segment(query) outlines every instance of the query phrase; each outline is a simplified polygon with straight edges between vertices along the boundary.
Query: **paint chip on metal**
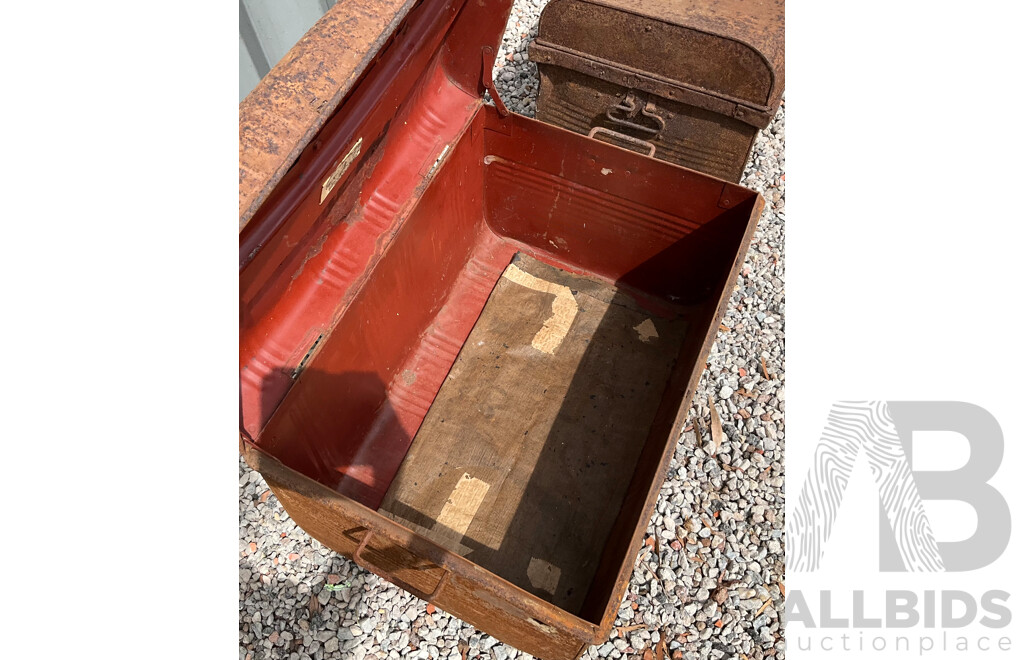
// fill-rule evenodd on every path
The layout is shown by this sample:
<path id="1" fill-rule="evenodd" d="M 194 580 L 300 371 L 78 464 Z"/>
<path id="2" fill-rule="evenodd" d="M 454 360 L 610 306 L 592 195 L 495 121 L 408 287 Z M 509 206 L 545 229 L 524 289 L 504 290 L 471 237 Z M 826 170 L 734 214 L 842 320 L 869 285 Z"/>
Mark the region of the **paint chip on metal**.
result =
<path id="1" fill-rule="evenodd" d="M 361 136 L 352 146 L 329 177 L 323 181 L 320 199 L 321 205 L 360 153 L 363 140 Z"/>
<path id="2" fill-rule="evenodd" d="M 532 340 L 532 346 L 538 350 L 548 354 L 553 354 L 568 332 L 578 311 L 578 306 L 569 287 L 544 280 L 523 271 L 514 264 L 510 264 L 504 273 L 503 277 L 517 284 L 537 291 L 554 295 L 555 297 L 552 303 L 552 314 L 544 323 L 541 329 Z"/>
<path id="3" fill-rule="evenodd" d="M 527 617 L 527 621 L 536 628 L 543 633 L 550 635 L 554 634 L 557 632 L 555 628 L 551 626 L 541 622 L 531 617 Z"/>

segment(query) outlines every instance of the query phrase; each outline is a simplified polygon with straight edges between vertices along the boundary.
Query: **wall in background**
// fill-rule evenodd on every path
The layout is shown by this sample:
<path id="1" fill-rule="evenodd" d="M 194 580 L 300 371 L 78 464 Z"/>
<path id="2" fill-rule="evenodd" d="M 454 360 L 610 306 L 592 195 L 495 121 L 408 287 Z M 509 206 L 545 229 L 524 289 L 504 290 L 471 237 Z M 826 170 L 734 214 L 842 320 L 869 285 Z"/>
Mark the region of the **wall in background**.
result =
<path id="1" fill-rule="evenodd" d="M 256 86 L 259 81 L 288 51 L 323 14 L 335 4 L 337 0 L 239 0 L 239 102 Z"/>

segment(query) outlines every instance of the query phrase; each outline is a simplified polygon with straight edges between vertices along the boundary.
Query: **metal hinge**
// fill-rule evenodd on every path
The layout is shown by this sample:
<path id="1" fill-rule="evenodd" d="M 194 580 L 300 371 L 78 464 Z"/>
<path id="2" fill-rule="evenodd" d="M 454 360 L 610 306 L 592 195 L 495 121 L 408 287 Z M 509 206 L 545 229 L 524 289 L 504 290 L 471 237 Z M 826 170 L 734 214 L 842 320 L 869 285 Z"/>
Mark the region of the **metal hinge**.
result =
<path id="1" fill-rule="evenodd" d="M 482 76 L 482 82 L 484 87 L 489 93 L 495 105 L 496 110 L 501 117 L 505 117 L 509 115 L 509 111 L 501 99 L 494 84 L 493 75 L 493 69 L 495 62 L 496 55 L 493 47 L 489 46 L 484 46 L 482 50 L 482 63 L 483 67 Z"/>

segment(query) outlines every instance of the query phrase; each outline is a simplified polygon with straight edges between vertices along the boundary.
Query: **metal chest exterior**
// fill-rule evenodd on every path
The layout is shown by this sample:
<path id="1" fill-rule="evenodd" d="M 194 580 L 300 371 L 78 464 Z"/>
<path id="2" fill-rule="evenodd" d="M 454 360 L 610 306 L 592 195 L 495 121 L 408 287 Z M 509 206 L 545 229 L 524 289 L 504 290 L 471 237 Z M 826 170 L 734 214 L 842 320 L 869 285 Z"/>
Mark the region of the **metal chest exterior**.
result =
<path id="1" fill-rule="evenodd" d="M 763 205 L 760 195 L 739 186 L 505 111 L 490 79 L 496 47 L 510 10 L 511 0 L 349 0 L 331 9 L 240 105 L 239 230 L 240 450 L 299 526 L 323 544 L 424 600 L 543 660 L 571 660 L 610 634 L 700 376 Z M 650 414 L 642 428 L 629 401 L 607 425 L 594 399 L 613 404 L 624 385 L 634 386 Z M 516 360 L 570 385 L 559 395 L 503 375 Z M 660 359 L 658 381 L 620 350 L 623 336 L 636 354 Z M 556 359 L 571 342 L 583 347 L 579 363 Z M 576 318 L 555 314 L 590 291 Z M 630 461 L 600 459 L 596 452 L 619 454 L 626 448 Z M 635 434 L 631 444 L 607 432 L 608 427 Z M 562 349 L 537 340 L 559 331 Z M 481 329 L 499 337 L 495 342 L 469 339 Z M 496 350 L 501 363 L 478 360 L 485 350 Z M 627 369 L 607 369 L 601 359 L 612 356 Z M 533 423 L 545 414 L 559 432 Z M 623 322 L 624 314 L 642 314 L 643 323 Z M 483 103 L 485 89 L 497 107 Z"/>
<path id="2" fill-rule="evenodd" d="M 551 0 L 541 15 L 537 39 L 530 45 L 529 58 L 538 65 L 541 81 L 536 115 L 539 119 L 731 181 L 739 181 L 757 133 L 769 124 L 780 104 L 784 86 L 784 0 Z"/>

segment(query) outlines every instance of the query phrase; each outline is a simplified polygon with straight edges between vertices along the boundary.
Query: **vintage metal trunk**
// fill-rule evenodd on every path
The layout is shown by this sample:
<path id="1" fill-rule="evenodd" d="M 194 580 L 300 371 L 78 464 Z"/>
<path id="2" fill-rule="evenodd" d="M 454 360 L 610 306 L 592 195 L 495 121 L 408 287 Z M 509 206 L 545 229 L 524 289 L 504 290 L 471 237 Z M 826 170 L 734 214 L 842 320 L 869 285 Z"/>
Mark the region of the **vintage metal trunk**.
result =
<path id="1" fill-rule="evenodd" d="M 541 79 L 536 118 L 594 137 L 617 142 L 659 158 L 733 181 L 739 181 L 758 130 L 768 126 L 779 106 L 784 88 L 784 0 L 551 0 L 541 15 L 538 37 L 530 47 L 529 56 L 538 66 Z"/>
<path id="2" fill-rule="evenodd" d="M 310 535 L 374 573 L 522 650 L 547 660 L 567 660 L 609 635 L 704 362 L 762 207 L 760 196 L 735 185 L 517 115 L 483 103 L 496 47 L 511 1 L 441 0 L 358 2 L 339 2 L 240 106 L 240 449 L 297 523 Z"/>

